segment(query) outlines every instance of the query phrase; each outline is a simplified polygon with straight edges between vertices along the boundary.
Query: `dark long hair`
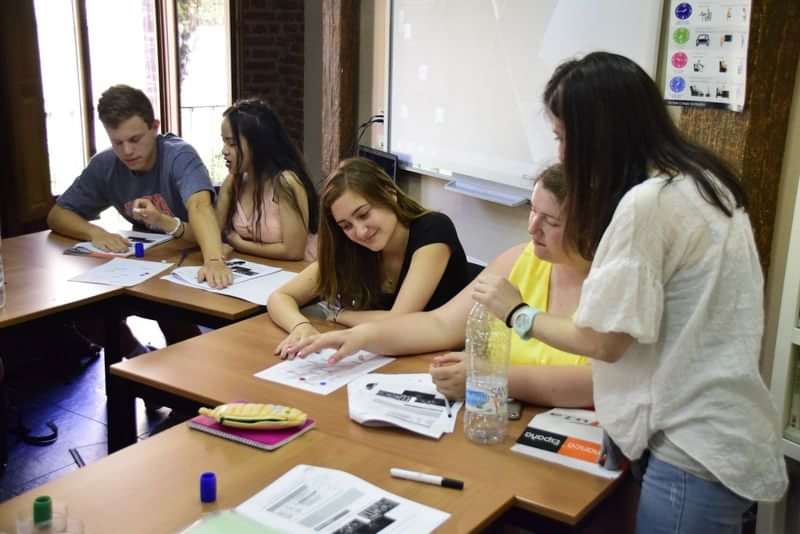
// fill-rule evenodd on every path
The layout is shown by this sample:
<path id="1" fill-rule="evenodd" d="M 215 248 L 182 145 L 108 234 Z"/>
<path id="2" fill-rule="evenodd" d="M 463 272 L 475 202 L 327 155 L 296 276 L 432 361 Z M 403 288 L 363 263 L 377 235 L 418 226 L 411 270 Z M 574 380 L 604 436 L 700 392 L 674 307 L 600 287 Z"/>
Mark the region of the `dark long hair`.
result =
<path id="1" fill-rule="evenodd" d="M 703 198 L 728 216 L 732 216 L 734 208 L 747 207 L 746 195 L 735 174 L 720 158 L 707 149 L 686 139 L 677 129 L 667 112 L 665 104 L 653 80 L 634 62 L 622 56 L 604 52 L 594 52 L 579 60 L 569 60 L 558 67 L 544 89 L 544 103 L 549 112 L 563 123 L 565 139 L 564 168 L 567 180 L 565 239 L 577 244 L 578 252 L 585 258 L 591 260 L 621 198 L 633 187 L 646 180 L 653 170 L 668 175 L 668 182 L 681 173 L 691 176 Z M 718 183 L 728 190 L 721 191 Z"/>
<path id="2" fill-rule="evenodd" d="M 289 170 L 299 178 L 306 192 L 308 207 L 307 229 L 309 233 L 316 233 L 318 224 L 318 196 L 314 185 L 307 171 L 301 154 L 289 137 L 288 133 L 278 116 L 265 101 L 255 98 L 238 101 L 223 112 L 223 117 L 228 118 L 237 152 L 237 163 L 242 161 L 240 138 L 246 139 L 250 149 L 254 175 L 250 179 L 254 181 L 253 195 L 255 238 L 260 241 L 259 233 L 265 187 L 270 181 L 279 202 L 287 200 L 291 208 L 302 214 L 298 200 L 286 179 L 280 175 Z M 233 186 L 233 198 L 238 201 L 243 190 L 243 175 L 240 168 L 236 170 Z M 232 231 L 233 220 L 236 204 L 235 200 L 230 205 L 226 215 L 224 233 Z"/>
<path id="3" fill-rule="evenodd" d="M 374 252 L 350 240 L 336 222 L 331 212 L 331 205 L 347 191 L 359 194 L 373 206 L 388 208 L 396 214 L 399 223 L 408 226 L 412 221 L 426 213 L 425 208 L 404 193 L 376 163 L 363 158 L 344 159 L 324 182 L 321 194 L 321 216 L 318 246 L 319 280 L 317 292 L 321 299 L 333 302 L 340 300 L 342 305 L 358 309 L 374 309 L 379 301 L 381 281 L 380 277 L 382 256 L 381 252 Z"/>

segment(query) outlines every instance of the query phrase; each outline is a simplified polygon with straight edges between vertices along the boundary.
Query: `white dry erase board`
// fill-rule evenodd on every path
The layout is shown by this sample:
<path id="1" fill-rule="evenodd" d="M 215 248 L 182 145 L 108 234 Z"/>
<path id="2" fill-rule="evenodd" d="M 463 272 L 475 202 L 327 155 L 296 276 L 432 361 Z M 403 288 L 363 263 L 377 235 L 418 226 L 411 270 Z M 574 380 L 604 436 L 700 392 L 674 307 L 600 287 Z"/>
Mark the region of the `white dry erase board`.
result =
<path id="1" fill-rule="evenodd" d="M 463 175 L 530 191 L 531 177 L 556 160 L 556 144 L 542 104 L 542 91 L 554 68 L 565 59 L 601 49 L 629 56 L 655 78 L 663 0 L 393 0 L 390 12 L 389 150 L 399 156 L 401 167 L 442 178 Z"/>

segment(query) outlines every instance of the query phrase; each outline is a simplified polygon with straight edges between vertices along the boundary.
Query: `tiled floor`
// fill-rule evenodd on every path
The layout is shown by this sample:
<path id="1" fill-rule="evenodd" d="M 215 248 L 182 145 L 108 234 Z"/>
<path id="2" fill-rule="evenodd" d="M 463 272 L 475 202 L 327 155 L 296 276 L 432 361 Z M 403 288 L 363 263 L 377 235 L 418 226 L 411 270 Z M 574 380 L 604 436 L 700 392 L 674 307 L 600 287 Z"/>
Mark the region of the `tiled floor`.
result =
<path id="1" fill-rule="evenodd" d="M 102 354 L 96 360 L 85 362 L 85 367 L 71 376 L 58 376 L 54 373 L 40 372 L 35 369 L 23 370 L 17 381 L 9 382 L 11 426 L 15 424 L 15 413 L 21 415 L 23 423 L 32 430 L 33 435 L 49 434 L 50 430 L 45 424 L 52 420 L 58 428 L 58 440 L 51 445 L 37 446 L 24 443 L 12 432 L 8 432 L 9 458 L 7 470 L 0 477 L 0 502 L 79 468 L 70 452 L 72 448 L 88 464 L 106 455 L 107 438 L 105 381 Z M 134 317 L 127 321 L 141 342 L 158 347 L 164 347 L 163 336 L 154 322 Z M 147 436 L 152 429 L 168 415 L 169 411 L 166 407 L 148 416 L 140 399 L 136 408 L 140 439 Z"/>

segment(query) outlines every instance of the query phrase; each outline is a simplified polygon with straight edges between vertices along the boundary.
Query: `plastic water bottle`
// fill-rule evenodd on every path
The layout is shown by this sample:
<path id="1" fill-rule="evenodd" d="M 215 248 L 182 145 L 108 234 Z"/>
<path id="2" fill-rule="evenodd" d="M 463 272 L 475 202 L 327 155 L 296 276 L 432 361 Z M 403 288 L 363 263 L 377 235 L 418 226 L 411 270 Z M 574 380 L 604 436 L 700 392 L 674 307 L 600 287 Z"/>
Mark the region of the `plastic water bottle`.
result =
<path id="1" fill-rule="evenodd" d="M 484 305 L 475 303 L 468 317 L 466 333 L 467 368 L 466 389 L 466 407 L 464 421 L 464 430 L 467 437 L 473 441 L 484 444 L 499 443 L 504 439 L 507 423 L 508 372 L 510 340 L 510 331 L 503 322 L 494 317 Z"/>

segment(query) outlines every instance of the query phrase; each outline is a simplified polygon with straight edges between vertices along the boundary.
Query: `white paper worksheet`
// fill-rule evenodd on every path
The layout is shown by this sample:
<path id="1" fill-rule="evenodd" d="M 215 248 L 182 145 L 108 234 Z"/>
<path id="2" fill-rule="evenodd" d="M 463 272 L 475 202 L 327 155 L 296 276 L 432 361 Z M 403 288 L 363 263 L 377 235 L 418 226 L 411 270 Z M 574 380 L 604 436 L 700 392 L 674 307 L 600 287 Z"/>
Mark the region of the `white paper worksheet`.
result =
<path id="1" fill-rule="evenodd" d="M 174 238 L 168 234 L 144 232 L 130 230 L 124 230 L 117 233 L 127 238 L 130 243 L 128 250 L 124 252 L 118 253 L 110 252 L 96 247 L 90 242 L 80 242 L 66 250 L 64 254 L 83 255 L 88 255 L 104 257 L 127 257 L 133 255 L 135 243 L 142 243 L 144 251 Z"/>
<path id="2" fill-rule="evenodd" d="M 183 277 L 174 274 L 174 272 L 161 278 L 177 284 L 204 290 L 237 298 L 260 305 L 265 305 L 271 293 L 280 287 L 296 276 L 296 273 L 280 270 L 276 272 L 236 283 L 223 289 L 215 289 L 210 287 L 206 284 L 199 284 L 185 281 Z"/>
<path id="3" fill-rule="evenodd" d="M 394 358 L 376 355 L 362 350 L 334 364 L 329 364 L 328 360 L 336 351 L 332 349 L 324 349 L 305 358 L 296 358 L 292 360 L 287 360 L 255 374 L 257 378 L 286 385 L 321 395 L 326 395 L 356 379 L 394 360 Z"/>
<path id="4" fill-rule="evenodd" d="M 170 268 L 174 264 L 141 260 L 115 258 L 107 262 L 70 279 L 70 281 L 101 284 L 115 286 L 128 287 L 136 285 Z"/>
<path id="5" fill-rule="evenodd" d="M 237 507 L 236 511 L 260 523 L 280 532 L 317 534 L 360 533 L 425 533 L 433 531 L 450 517 L 448 513 L 404 498 L 388 492 L 346 472 L 301 464 L 296 466 L 258 493 Z"/>
<path id="6" fill-rule="evenodd" d="M 248 281 L 279 272 L 280 268 L 239 259 L 226 260 L 226 265 L 231 269 L 233 276 L 233 280 L 232 285 L 240 284 Z M 168 280 L 190 286 L 215 292 L 219 291 L 212 288 L 205 282 L 197 282 L 197 275 L 201 267 L 197 266 L 188 266 L 186 267 L 180 267 L 171 272 Z"/>

